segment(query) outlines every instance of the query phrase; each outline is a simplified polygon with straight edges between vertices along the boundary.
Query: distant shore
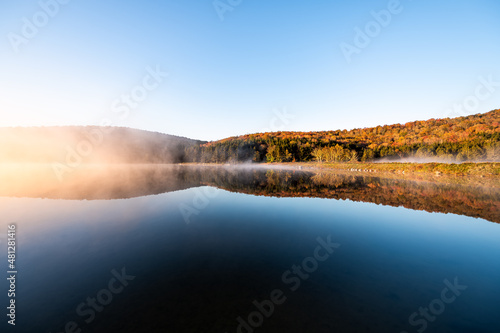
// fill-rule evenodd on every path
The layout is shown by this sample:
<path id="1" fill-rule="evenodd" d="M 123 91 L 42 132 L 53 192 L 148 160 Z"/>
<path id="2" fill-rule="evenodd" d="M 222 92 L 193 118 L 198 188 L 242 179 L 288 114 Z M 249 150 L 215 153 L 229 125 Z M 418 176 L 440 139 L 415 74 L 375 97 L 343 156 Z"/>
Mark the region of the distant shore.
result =
<path id="1" fill-rule="evenodd" d="M 275 162 L 271 163 L 252 163 L 248 164 L 236 163 L 216 164 L 218 163 L 181 163 L 188 165 L 212 165 L 216 166 L 227 165 L 275 166 L 310 168 L 317 168 L 332 169 L 356 172 L 371 173 L 413 174 L 431 174 L 441 176 L 450 176 L 461 177 L 468 176 L 491 177 L 500 177 L 500 162 L 486 162 L 444 163 L 435 163 L 389 162 L 379 163 L 375 162 L 282 162 Z"/>
<path id="2" fill-rule="evenodd" d="M 305 162 L 290 162 L 288 163 L 269 163 L 265 165 L 279 165 L 289 167 L 294 167 L 305 170 L 309 169 L 322 170 L 336 170 L 355 174 L 403 178 L 422 180 L 467 183 L 474 183 L 484 185 L 500 186 L 500 163 L 496 162 L 468 163 L 453 164 L 445 163 L 400 163 L 396 162 L 388 163 L 366 163 L 362 162 L 350 163 Z"/>
<path id="3" fill-rule="evenodd" d="M 269 163 L 269 165 L 292 165 L 308 167 L 335 169 L 346 170 L 346 171 L 395 173 L 400 174 L 429 174 L 447 176 L 458 176 L 456 177 L 469 176 L 500 177 L 500 163 L 487 162 L 479 163 L 462 163 L 458 164 L 448 163 L 400 163 L 396 162 L 378 163 L 368 163 L 364 162 L 348 163 L 309 162 L 291 162 L 289 163 Z"/>
<path id="4" fill-rule="evenodd" d="M 226 164 L 204 163 L 185 163 L 189 165 L 222 166 L 226 165 L 235 166 L 242 165 L 257 167 L 266 167 L 273 168 L 277 167 L 296 170 L 311 171 L 336 171 L 356 175 L 406 179 L 411 180 L 419 180 L 443 182 L 461 183 L 471 185 L 480 185 L 485 186 L 500 187 L 500 162 L 494 162 L 462 163 L 457 164 L 449 163 L 401 163 L 397 162 L 379 163 L 368 163 L 364 162 L 346 163 L 341 162 L 337 163 L 321 162 L 281 162 L 277 163 Z"/>

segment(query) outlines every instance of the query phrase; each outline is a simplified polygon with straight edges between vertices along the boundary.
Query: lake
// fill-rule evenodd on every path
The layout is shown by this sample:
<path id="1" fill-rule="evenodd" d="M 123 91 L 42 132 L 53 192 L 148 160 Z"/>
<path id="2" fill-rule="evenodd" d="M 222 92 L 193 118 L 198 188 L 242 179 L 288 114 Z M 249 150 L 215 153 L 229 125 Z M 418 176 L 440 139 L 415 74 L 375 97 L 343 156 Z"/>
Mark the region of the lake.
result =
<path id="1" fill-rule="evenodd" d="M 87 166 L 67 174 L 61 183 L 48 166 L 10 166 L 0 171 L 1 266 L 8 277 L 6 244 L 8 225 L 16 225 L 16 327 L 11 327 L 3 313 L 2 332 L 284 332 L 500 332 L 500 188 L 477 184 L 458 183 L 448 184 L 352 172 L 337 172 L 244 166 L 228 167 L 173 165 L 137 165 L 105 167 Z M 7 313 L 9 283 L 2 283 L 3 311 Z"/>

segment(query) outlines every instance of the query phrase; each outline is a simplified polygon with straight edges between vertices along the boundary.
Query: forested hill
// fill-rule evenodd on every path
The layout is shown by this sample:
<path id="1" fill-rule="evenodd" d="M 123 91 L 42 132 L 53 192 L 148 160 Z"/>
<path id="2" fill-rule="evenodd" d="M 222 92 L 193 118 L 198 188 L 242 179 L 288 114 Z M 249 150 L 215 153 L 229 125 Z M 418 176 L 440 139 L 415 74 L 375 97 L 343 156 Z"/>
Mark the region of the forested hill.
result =
<path id="1" fill-rule="evenodd" d="M 185 162 L 185 150 L 191 146 L 198 146 L 206 142 L 148 131 L 119 127 L 77 126 L 64 126 L 60 127 L 22 127 L 0 128 L 0 162 L 23 163 L 60 163 L 66 165 L 75 165 L 85 163 L 174 163 Z"/>
<path id="2" fill-rule="evenodd" d="M 52 127 L 28 127 L 0 128 L 0 162 L 29 162 L 50 163 L 59 162 L 66 165 L 85 163 L 170 163 L 193 162 L 214 163 L 253 162 L 326 161 L 368 161 L 383 158 L 390 160 L 401 158 L 434 158 L 443 161 L 500 161 L 500 109 L 486 113 L 456 118 L 436 119 L 362 129 L 313 132 L 283 132 L 261 133 L 233 137 L 213 142 L 207 142 L 153 132 L 120 127 L 76 126 Z"/>
<path id="3" fill-rule="evenodd" d="M 365 161 L 385 158 L 392 160 L 403 158 L 432 158 L 450 162 L 461 161 L 500 161 L 500 108 L 487 113 L 455 118 L 435 119 L 361 129 L 314 132 L 283 132 L 261 133 L 238 136 L 187 148 L 187 157 L 194 162 L 212 162 L 217 163 L 228 162 L 251 161 L 259 162 L 263 161 L 274 162 L 318 160 L 316 161 Z"/>

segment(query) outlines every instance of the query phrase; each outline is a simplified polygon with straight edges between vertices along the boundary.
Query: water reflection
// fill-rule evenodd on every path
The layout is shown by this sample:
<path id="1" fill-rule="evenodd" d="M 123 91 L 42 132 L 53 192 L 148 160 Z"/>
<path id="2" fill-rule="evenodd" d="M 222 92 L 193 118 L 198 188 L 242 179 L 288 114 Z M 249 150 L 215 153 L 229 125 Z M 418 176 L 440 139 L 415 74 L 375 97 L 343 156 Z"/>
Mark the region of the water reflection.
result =
<path id="1" fill-rule="evenodd" d="M 64 332 L 66 323 L 74 321 L 83 332 L 375 332 L 417 332 L 423 324 L 412 325 L 408 317 L 441 295 L 445 279 L 467 285 L 467 289 L 433 321 L 427 321 L 427 332 L 498 332 L 500 321 L 497 311 L 500 300 L 499 224 L 455 214 L 431 214 L 422 210 L 472 214 L 498 221 L 495 210 L 483 215 L 480 209 L 493 208 L 498 201 L 498 189 L 464 185 L 438 184 L 344 174 L 279 169 L 175 166 L 121 166 L 104 169 L 89 167 L 67 174 L 63 183 L 58 182 L 51 170 L 31 167 L 4 172 L 1 178 L 0 229 L 5 230 L 8 222 L 18 225 L 19 283 L 17 332 Z M 77 312 L 78 307 L 107 288 L 113 272 L 123 269 L 135 278 L 100 311 L 95 310 L 95 319 Z M 298 272 L 283 280 L 283 274 L 313 255 L 319 238 L 341 244 L 330 256 L 308 272 L 307 278 L 299 278 L 300 286 L 294 289 Z M 254 301 L 262 303 L 278 288 L 287 300 L 275 306 L 274 312 L 257 327 L 238 330 L 240 316 L 246 321 L 257 308 Z M 192 206 L 198 211 L 187 225 L 179 207 Z M 213 191 L 208 203 L 200 205 L 198 199 L 209 187 Z M 6 252 L 1 252 L 0 260 L 7 263 Z M 455 202 L 465 207 L 452 207 Z"/>
<path id="2" fill-rule="evenodd" d="M 31 166 L 0 167 L 0 196 L 83 200 L 122 199 L 164 193 L 207 185 L 234 192 L 256 195 L 279 197 L 309 197 L 359 201 L 432 212 L 449 213 L 481 218 L 494 222 L 500 222 L 500 187 L 464 183 L 456 184 L 357 175 L 321 170 L 304 171 L 280 169 L 270 169 L 263 167 L 254 168 L 246 166 L 218 167 L 179 165 L 121 165 L 104 167 L 96 166 L 86 166 L 73 170 L 64 177 L 63 182 L 57 179 L 51 167 Z"/>

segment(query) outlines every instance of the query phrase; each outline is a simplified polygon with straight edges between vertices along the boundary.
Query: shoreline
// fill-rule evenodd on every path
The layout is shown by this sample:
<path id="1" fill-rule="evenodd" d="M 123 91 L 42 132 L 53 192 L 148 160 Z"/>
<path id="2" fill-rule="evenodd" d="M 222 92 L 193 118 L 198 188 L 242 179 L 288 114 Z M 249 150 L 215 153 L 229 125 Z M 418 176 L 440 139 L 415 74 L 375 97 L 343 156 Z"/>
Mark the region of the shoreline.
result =
<path id="1" fill-rule="evenodd" d="M 266 163 L 272 165 L 293 165 L 318 168 L 336 169 L 349 171 L 358 170 L 358 172 L 363 172 L 407 174 L 431 174 L 443 176 L 453 176 L 457 177 L 468 176 L 491 177 L 500 177 L 500 162 L 494 162 L 460 163 L 461 164 L 447 163 L 423 163 L 401 162 L 385 162 L 381 163 L 367 162 L 337 162 L 284 162 L 282 163 Z"/>
<path id="2" fill-rule="evenodd" d="M 279 168 L 292 170 L 309 171 L 341 172 L 346 174 L 353 175 L 389 178 L 396 178 L 404 180 L 426 181 L 448 183 L 457 183 L 466 185 L 495 187 L 500 188 L 500 162 L 459 163 L 461 164 L 441 163 L 421 163 L 399 162 L 378 163 L 368 162 L 340 162 L 336 163 L 326 162 L 278 162 L 276 163 L 250 163 L 246 164 L 242 163 L 227 164 L 207 163 L 180 163 L 184 165 L 213 166 L 220 167 L 245 167 L 268 168 Z"/>
<path id="3" fill-rule="evenodd" d="M 403 163 L 396 162 L 388 163 L 368 163 L 364 162 L 348 163 L 306 162 L 277 163 L 274 165 L 293 166 L 301 167 L 300 170 L 316 170 L 335 171 L 355 175 L 388 178 L 395 178 L 404 180 L 425 181 L 460 184 L 474 186 L 484 186 L 500 188 L 500 163 L 493 162 L 471 163 L 452 164 L 442 163 Z"/>

